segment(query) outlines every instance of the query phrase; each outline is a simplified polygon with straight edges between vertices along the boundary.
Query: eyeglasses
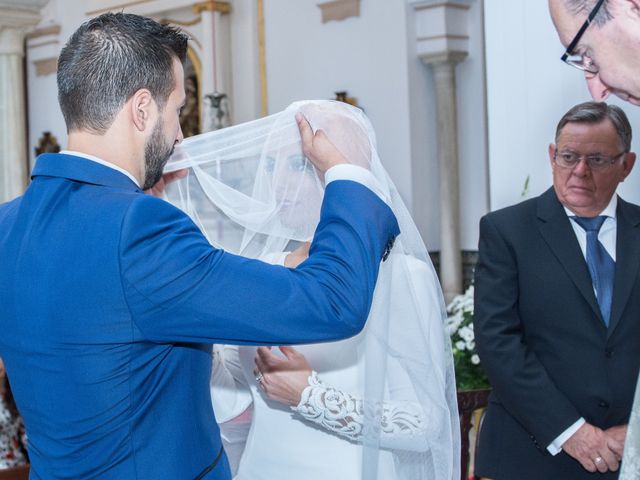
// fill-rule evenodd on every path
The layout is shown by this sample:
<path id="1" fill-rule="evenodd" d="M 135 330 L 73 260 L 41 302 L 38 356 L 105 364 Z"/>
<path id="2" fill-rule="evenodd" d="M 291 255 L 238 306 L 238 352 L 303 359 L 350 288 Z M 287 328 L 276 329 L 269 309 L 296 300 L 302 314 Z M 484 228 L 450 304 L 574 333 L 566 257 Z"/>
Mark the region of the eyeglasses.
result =
<path id="1" fill-rule="evenodd" d="M 604 1 L 605 0 L 599 0 L 596 4 L 562 56 L 561 60 L 567 64 L 586 72 L 594 74 L 598 73 L 598 67 L 594 64 L 592 59 L 587 56 L 581 55 L 574 55 L 573 53 L 582 36 L 597 14 Z"/>
<path id="2" fill-rule="evenodd" d="M 579 164 L 582 158 L 584 158 L 589 167 L 593 171 L 601 171 L 607 169 L 612 165 L 623 155 L 628 152 L 625 151 L 613 156 L 608 156 L 596 154 L 597 155 L 581 155 L 574 152 L 560 152 L 556 151 L 554 155 L 554 160 L 556 164 L 563 168 L 573 169 Z"/>

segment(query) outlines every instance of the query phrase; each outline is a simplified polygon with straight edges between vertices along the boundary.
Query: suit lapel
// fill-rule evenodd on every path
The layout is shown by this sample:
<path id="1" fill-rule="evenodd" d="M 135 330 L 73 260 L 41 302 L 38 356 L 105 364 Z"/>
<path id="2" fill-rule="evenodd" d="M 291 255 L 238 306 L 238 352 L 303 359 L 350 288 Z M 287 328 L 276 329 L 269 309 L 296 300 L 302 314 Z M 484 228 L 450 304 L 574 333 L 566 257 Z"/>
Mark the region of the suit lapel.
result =
<path id="1" fill-rule="evenodd" d="M 640 266 L 640 213 L 629 204 L 618 197 L 618 203 L 616 223 L 617 228 L 616 237 L 616 263 L 611 315 L 608 336 L 612 333 L 619 322 L 636 280 Z"/>
<path id="2" fill-rule="evenodd" d="M 545 241 L 557 259 L 599 319 L 600 325 L 604 327 L 604 325 L 594 292 L 591 279 L 586 262 L 582 253 L 574 231 L 566 214 L 552 187 L 539 197 L 537 214 L 538 218 L 538 227 Z"/>

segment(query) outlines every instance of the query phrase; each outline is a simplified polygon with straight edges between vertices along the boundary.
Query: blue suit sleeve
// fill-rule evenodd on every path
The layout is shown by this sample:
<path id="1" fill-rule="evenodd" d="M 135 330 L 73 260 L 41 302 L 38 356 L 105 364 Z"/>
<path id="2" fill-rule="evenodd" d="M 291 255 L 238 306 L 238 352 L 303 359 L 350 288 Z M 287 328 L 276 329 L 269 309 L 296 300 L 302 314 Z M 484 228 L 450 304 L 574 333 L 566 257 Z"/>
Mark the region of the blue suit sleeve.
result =
<path id="1" fill-rule="evenodd" d="M 141 195 L 132 202 L 123 221 L 120 249 L 121 275 L 125 297 L 140 339 L 162 342 L 197 342 L 239 344 L 293 344 L 336 340 L 357 334 L 363 327 L 370 308 L 380 260 L 387 245 L 399 232 L 396 220 L 390 208 L 368 189 L 352 181 L 335 181 L 327 186 L 319 224 L 313 240 L 309 258 L 295 270 L 233 255 L 212 247 L 188 216 L 168 203 L 150 196 Z"/>

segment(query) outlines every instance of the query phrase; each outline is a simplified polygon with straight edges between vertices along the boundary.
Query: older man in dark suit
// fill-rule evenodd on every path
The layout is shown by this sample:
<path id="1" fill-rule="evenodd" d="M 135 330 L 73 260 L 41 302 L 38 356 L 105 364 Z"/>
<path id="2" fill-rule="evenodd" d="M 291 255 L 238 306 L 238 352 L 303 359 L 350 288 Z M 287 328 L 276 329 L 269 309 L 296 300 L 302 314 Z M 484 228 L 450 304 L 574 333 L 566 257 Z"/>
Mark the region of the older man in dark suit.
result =
<path id="1" fill-rule="evenodd" d="M 621 200 L 615 193 L 617 186 L 631 173 L 636 155 L 630 152 L 631 128 L 622 109 L 601 103 L 588 102 L 573 107 L 558 123 L 555 142 L 548 147 L 554 186 L 539 197 L 485 216 L 480 223 L 479 261 L 476 271 L 476 335 L 478 350 L 494 389 L 482 428 L 476 473 L 499 480 L 616 478 L 640 363 L 640 207 Z"/>

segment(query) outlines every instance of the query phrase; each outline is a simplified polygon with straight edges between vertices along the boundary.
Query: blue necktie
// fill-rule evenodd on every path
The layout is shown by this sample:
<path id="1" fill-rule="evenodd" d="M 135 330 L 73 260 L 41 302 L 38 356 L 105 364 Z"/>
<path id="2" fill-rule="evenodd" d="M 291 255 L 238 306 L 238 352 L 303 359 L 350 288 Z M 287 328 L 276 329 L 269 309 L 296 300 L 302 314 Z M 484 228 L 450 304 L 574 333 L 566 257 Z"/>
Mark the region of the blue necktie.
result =
<path id="1" fill-rule="evenodd" d="M 615 268 L 615 262 L 598 239 L 598 233 L 607 216 L 589 217 L 572 217 L 586 232 L 587 237 L 586 260 L 596 294 L 597 299 L 605 325 L 608 327 L 610 318 L 613 288 Z"/>

